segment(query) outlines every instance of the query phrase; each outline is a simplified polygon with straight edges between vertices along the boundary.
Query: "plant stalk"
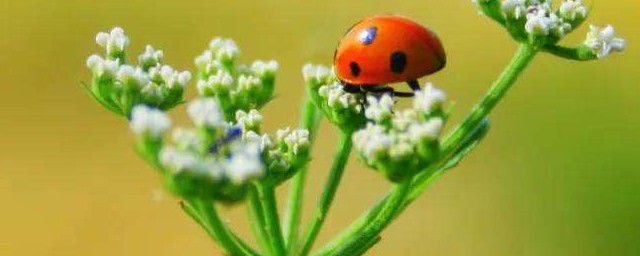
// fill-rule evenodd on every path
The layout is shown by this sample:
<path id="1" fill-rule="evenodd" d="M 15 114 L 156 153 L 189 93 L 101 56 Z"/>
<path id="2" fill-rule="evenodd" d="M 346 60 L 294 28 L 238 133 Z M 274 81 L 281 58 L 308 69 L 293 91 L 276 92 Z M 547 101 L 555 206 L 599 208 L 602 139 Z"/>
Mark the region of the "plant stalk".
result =
<path id="1" fill-rule="evenodd" d="M 330 171 L 329 177 L 327 181 L 322 195 L 319 201 L 314 215 L 309 226 L 308 226 L 306 235 L 299 255 L 308 255 L 316 239 L 325 220 L 340 183 L 351 151 L 352 145 L 351 135 L 354 133 L 351 131 L 341 131 L 338 143 L 339 147 L 334 157 L 334 161 Z"/>
<path id="2" fill-rule="evenodd" d="M 299 237 L 299 230 L 302 208 L 304 200 L 304 190 L 309 164 L 303 166 L 294 177 L 290 185 L 289 195 L 284 219 L 283 228 L 287 252 L 290 254 L 295 251 L 297 245 L 297 241 Z M 312 148 L 316 137 L 316 135 L 322 116 L 320 112 L 312 101 L 308 91 L 302 106 L 304 105 L 300 127 L 309 130 L 310 149 Z"/>
<path id="3" fill-rule="evenodd" d="M 265 184 L 257 184 L 257 188 L 264 216 L 265 224 L 263 228 L 265 228 L 270 237 L 269 241 L 270 241 L 272 253 L 273 256 L 282 256 L 286 255 L 284 240 L 282 234 L 279 218 L 276 198 L 275 191 L 274 187 L 263 185 Z"/>

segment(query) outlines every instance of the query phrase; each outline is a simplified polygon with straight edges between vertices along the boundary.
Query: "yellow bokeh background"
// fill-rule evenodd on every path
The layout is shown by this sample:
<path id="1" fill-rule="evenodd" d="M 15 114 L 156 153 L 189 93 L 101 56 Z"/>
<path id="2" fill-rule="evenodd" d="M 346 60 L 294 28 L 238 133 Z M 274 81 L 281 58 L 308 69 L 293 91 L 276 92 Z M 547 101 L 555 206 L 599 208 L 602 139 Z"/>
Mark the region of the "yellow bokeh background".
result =
<path id="1" fill-rule="evenodd" d="M 468 0 L 347 1 L 343 0 L 307 1 L 190 0 L 171 1 L 4 0 L 0 7 L 0 214 L 0 255 L 220 255 L 203 231 L 179 210 L 176 199 L 164 192 L 154 171 L 136 156 L 126 122 L 102 109 L 86 95 L 79 82 L 91 79 L 84 62 L 88 55 L 100 50 L 94 43 L 94 33 L 122 25 L 131 39 L 130 55 L 138 54 L 148 42 L 164 50 L 166 62 L 180 69 L 193 69 L 192 61 L 214 35 L 234 38 L 243 50 L 242 60 L 277 59 L 282 67 L 278 73 L 277 98 L 264 111 L 268 131 L 297 123 L 302 91 L 301 66 L 307 62 L 330 64 L 337 40 L 352 23 L 371 14 L 390 13 L 405 14 L 435 29 L 446 44 L 450 62 L 447 69 L 427 79 L 443 87 L 458 105 L 452 121 L 459 120 L 505 66 L 516 46 L 502 30 L 481 15 Z M 599 24 L 612 23 L 628 41 L 628 52 L 598 62 L 576 63 L 541 54 L 492 116 L 493 129 L 482 145 L 459 167 L 442 178 L 383 234 L 383 240 L 369 255 L 640 255 L 640 115 L 640 43 L 639 2 L 627 0 L 597 1 L 590 21 Z M 352 158 L 329 220 L 319 239 L 321 245 L 371 205 L 390 185 Z M 328 170 L 336 139 L 335 129 L 326 123 L 321 128 L 307 191 L 306 218 L 312 210 Z M 249 236 L 243 207 L 224 210 L 237 232 Z M 578 44 L 587 30 L 583 27 L 565 42 Z M 184 110 L 181 106 L 171 114 L 184 122 Z M 278 193 L 285 198 L 285 186 Z"/>

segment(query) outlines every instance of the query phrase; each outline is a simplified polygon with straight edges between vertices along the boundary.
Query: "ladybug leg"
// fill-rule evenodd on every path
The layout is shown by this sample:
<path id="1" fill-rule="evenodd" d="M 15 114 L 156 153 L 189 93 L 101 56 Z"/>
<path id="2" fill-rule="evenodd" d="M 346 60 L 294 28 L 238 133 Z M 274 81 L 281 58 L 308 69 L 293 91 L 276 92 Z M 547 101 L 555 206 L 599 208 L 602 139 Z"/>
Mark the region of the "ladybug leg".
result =
<path id="1" fill-rule="evenodd" d="M 382 87 L 362 87 L 365 88 L 368 92 L 377 93 L 383 93 L 381 94 L 387 93 L 391 95 L 389 96 L 396 97 L 412 97 L 415 95 L 411 92 L 396 92 L 393 88 L 386 86 Z"/>
<path id="2" fill-rule="evenodd" d="M 420 91 L 421 89 L 421 88 L 418 81 L 416 79 L 412 79 L 412 80 L 407 81 L 407 83 L 412 90 L 415 91 Z"/>

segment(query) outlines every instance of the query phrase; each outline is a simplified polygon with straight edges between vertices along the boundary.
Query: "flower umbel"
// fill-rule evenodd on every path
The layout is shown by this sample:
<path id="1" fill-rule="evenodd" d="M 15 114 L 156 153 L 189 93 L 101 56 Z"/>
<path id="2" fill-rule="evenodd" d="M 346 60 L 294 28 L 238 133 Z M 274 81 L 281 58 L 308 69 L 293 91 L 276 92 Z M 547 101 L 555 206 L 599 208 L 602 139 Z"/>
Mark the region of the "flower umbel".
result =
<path id="1" fill-rule="evenodd" d="M 390 95 L 384 94 L 378 99 L 370 97 L 368 101 L 369 105 L 365 109 L 366 115 L 370 122 L 365 128 L 358 131 L 353 135 L 354 147 L 360 159 L 372 168 L 379 171 L 392 181 L 399 182 L 412 177 L 430 165 L 439 154 L 439 145 L 438 138 L 446 120 L 446 114 L 441 110 L 446 98 L 445 93 L 428 83 L 424 90 L 416 92 L 412 108 L 401 110 L 393 110 L 393 100 Z"/>
<path id="2" fill-rule="evenodd" d="M 217 97 L 223 110 L 227 121 L 235 121 L 235 113 L 239 110 L 248 111 L 251 109 L 259 109 L 272 99 L 275 85 L 275 74 L 278 69 L 278 63 L 275 61 L 264 61 L 258 60 L 253 62 L 249 67 L 236 63 L 240 54 L 240 50 L 232 39 L 214 38 L 209 44 L 209 48 L 195 59 L 195 64 L 198 70 L 198 75 L 197 88 L 200 95 L 204 97 Z"/>
<path id="3" fill-rule="evenodd" d="M 163 52 L 156 49 L 149 45 L 145 48 L 145 52 L 138 57 L 138 65 L 127 64 L 125 49 L 129 42 L 129 39 L 121 28 L 114 28 L 110 33 L 100 32 L 96 37 L 96 42 L 105 49 L 105 58 L 98 55 L 91 55 L 87 60 L 87 66 L 93 73 L 92 84 L 86 87 L 93 98 L 110 111 L 122 116 L 129 117 L 133 106 L 142 104 L 163 110 L 169 110 L 182 102 L 183 98 L 184 88 L 191 80 L 191 73 L 187 71 L 178 72 L 170 66 L 162 64 Z"/>

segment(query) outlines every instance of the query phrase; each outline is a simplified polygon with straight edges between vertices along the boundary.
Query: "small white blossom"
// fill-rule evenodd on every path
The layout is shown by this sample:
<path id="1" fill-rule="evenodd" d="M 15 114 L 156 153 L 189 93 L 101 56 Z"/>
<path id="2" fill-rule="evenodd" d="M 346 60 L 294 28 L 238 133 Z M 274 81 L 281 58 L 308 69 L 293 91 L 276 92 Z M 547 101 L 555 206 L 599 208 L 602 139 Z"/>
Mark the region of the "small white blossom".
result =
<path id="1" fill-rule="evenodd" d="M 343 90 L 343 86 L 338 83 L 333 83 L 335 84 L 321 86 L 318 91 L 320 96 L 327 100 L 328 106 L 332 108 L 343 109 L 347 109 L 351 108 L 357 113 L 361 112 L 361 107 L 357 99 L 353 94 L 347 93 Z"/>
<path id="2" fill-rule="evenodd" d="M 292 150 L 294 154 L 298 154 L 301 150 L 308 148 L 310 142 L 309 141 L 309 131 L 305 129 L 297 129 L 288 133 L 283 139 L 288 148 Z"/>
<path id="3" fill-rule="evenodd" d="M 138 57 L 138 62 L 141 66 L 146 67 L 150 67 L 155 66 L 161 63 L 163 58 L 163 51 L 159 50 L 156 50 L 153 46 L 149 45 L 147 45 L 144 52 Z"/>
<path id="4" fill-rule="evenodd" d="M 255 73 L 261 76 L 263 76 L 267 74 L 273 74 L 277 71 L 279 67 L 278 62 L 273 60 L 265 62 L 263 61 L 258 60 L 258 61 L 253 62 L 251 66 L 251 70 Z"/>
<path id="5" fill-rule="evenodd" d="M 172 171 L 177 173 L 188 170 L 195 170 L 198 165 L 198 157 L 193 153 L 176 149 L 176 148 L 169 146 L 162 148 L 159 156 L 160 162 L 162 165 L 168 168 Z"/>
<path id="6" fill-rule="evenodd" d="M 626 46 L 626 41 L 623 39 L 616 36 L 613 26 L 609 25 L 602 29 L 597 26 L 591 25 L 590 30 L 587 35 L 587 38 L 584 43 L 587 47 L 591 48 L 594 53 L 601 59 L 607 56 L 612 52 L 621 52 L 625 50 Z"/>
<path id="7" fill-rule="evenodd" d="M 234 79 L 229 73 L 222 70 L 219 70 L 216 74 L 211 76 L 206 80 L 199 80 L 197 84 L 198 91 L 203 94 L 208 90 L 215 90 L 213 91 L 219 90 L 230 91 L 234 83 Z"/>
<path id="8" fill-rule="evenodd" d="M 119 67 L 119 60 L 112 60 L 104 59 L 97 55 L 91 55 L 87 60 L 87 66 L 93 73 L 95 75 L 99 77 L 111 78 L 115 77 L 118 71 Z"/>
<path id="9" fill-rule="evenodd" d="M 392 125 L 394 129 L 399 131 L 403 131 L 407 130 L 410 125 L 418 121 L 418 115 L 416 110 L 414 109 L 406 109 L 395 114 L 392 119 Z"/>
<path id="10" fill-rule="evenodd" d="M 261 136 L 255 132 L 253 131 L 250 131 L 243 133 L 243 138 L 246 143 L 256 143 L 260 145 L 260 150 L 264 152 L 265 151 L 272 148 L 273 144 L 269 135 L 265 134 Z"/>
<path id="11" fill-rule="evenodd" d="M 158 102 L 163 100 L 164 98 L 164 89 L 160 86 L 155 83 L 151 82 L 152 83 L 149 83 L 141 89 L 141 92 L 144 97 L 149 100 Z"/>
<path id="12" fill-rule="evenodd" d="M 393 145 L 389 148 L 389 155 L 392 159 L 396 160 L 405 158 L 410 157 L 414 154 L 414 147 L 409 143 L 403 142 L 405 143 L 397 143 Z"/>
<path id="13" fill-rule="evenodd" d="M 412 124 L 409 128 L 410 133 L 413 138 L 421 141 L 426 140 L 435 140 L 440 134 L 442 130 L 444 125 L 444 121 L 440 118 L 434 118 L 422 123 L 416 123 Z"/>
<path id="14" fill-rule="evenodd" d="M 525 30 L 529 33 L 534 35 L 545 36 L 549 35 L 552 25 L 552 21 L 548 14 L 548 12 L 544 9 L 531 9 L 527 15 L 527 21 L 525 25 Z"/>
<path id="15" fill-rule="evenodd" d="M 368 106 L 365 109 L 365 115 L 368 119 L 373 120 L 377 122 L 380 122 L 387 119 L 391 117 L 392 113 L 392 110 L 394 102 L 392 97 L 388 94 L 384 94 L 379 98 L 372 96 L 368 96 L 367 99 Z"/>
<path id="16" fill-rule="evenodd" d="M 122 53 L 129 43 L 129 38 L 124 34 L 124 30 L 119 27 L 114 27 L 109 33 L 103 32 L 98 33 L 96 37 L 96 43 L 105 49 L 108 55 L 112 56 L 117 54 Z"/>
<path id="17" fill-rule="evenodd" d="M 212 98 L 206 98 L 202 99 L 195 100 L 188 105 L 187 111 L 189 116 L 196 125 L 200 126 L 217 127 L 227 125 L 223 117 L 223 113 L 217 100 Z"/>
<path id="18" fill-rule="evenodd" d="M 416 92 L 414 97 L 413 104 L 413 108 L 418 111 L 423 113 L 427 113 L 442 105 L 446 100 L 446 94 L 441 90 L 437 88 L 431 83 L 427 83 L 424 89 Z"/>
<path id="19" fill-rule="evenodd" d="M 325 81 L 332 73 L 331 69 L 321 65 L 305 64 L 303 67 L 303 77 L 305 81 L 307 81 L 311 79 L 314 79 L 318 81 Z"/>
<path id="20" fill-rule="evenodd" d="M 226 166 L 226 175 L 234 184 L 243 184 L 250 180 L 262 177 L 265 173 L 265 169 L 262 161 L 260 147 L 257 143 L 250 143 L 245 145 L 233 153 Z"/>
<path id="21" fill-rule="evenodd" d="M 188 84 L 191 79 L 191 73 L 187 71 L 180 72 L 176 71 L 170 66 L 165 65 L 160 68 L 159 73 L 160 76 L 163 80 L 165 84 L 168 88 L 183 87 Z"/>
<path id="22" fill-rule="evenodd" d="M 202 139 L 194 129 L 177 128 L 172 131 L 172 142 L 176 145 L 181 149 L 186 150 L 196 151 L 202 148 L 204 142 Z"/>
<path id="23" fill-rule="evenodd" d="M 129 65 L 123 65 L 119 67 L 116 77 L 119 81 L 124 84 L 131 84 L 137 87 L 143 87 L 150 83 L 150 80 L 147 74 L 139 67 L 135 68 Z"/>
<path id="24" fill-rule="evenodd" d="M 511 16 L 515 18 L 515 19 L 519 19 L 523 17 L 527 14 L 527 11 L 526 0 L 504 0 L 502 3 L 502 8 L 505 13 L 509 16 Z"/>
<path id="25" fill-rule="evenodd" d="M 236 120 L 238 125 L 245 131 L 249 130 L 253 130 L 259 127 L 260 127 L 263 117 L 257 110 L 253 109 L 248 113 L 242 110 L 238 110 L 236 113 Z"/>
<path id="26" fill-rule="evenodd" d="M 239 92 L 244 91 L 251 91 L 261 86 L 261 82 L 260 78 L 254 76 L 248 75 L 242 75 L 238 77 L 238 90 Z"/>
<path id="27" fill-rule="evenodd" d="M 559 12 L 562 17 L 566 19 L 572 20 L 576 20 L 578 18 L 586 18 L 588 13 L 588 9 L 584 5 L 582 0 L 565 0 L 561 5 L 559 8 Z"/>
<path id="28" fill-rule="evenodd" d="M 147 106 L 142 105 L 138 105 L 133 108 L 131 116 L 130 128 L 136 135 L 141 136 L 147 134 L 155 138 L 159 137 L 171 126 L 171 121 L 167 115 L 163 112 L 159 110 L 151 108 Z"/>
<path id="29" fill-rule="evenodd" d="M 358 131 L 353 135 L 353 140 L 355 148 L 367 159 L 372 159 L 380 155 L 385 153 L 393 144 L 393 139 L 385 132 L 384 128 L 378 125 L 373 124 L 369 123 L 366 128 Z"/>
<path id="30" fill-rule="evenodd" d="M 232 60 L 236 58 L 240 54 L 240 50 L 234 41 L 230 39 L 224 39 L 218 37 L 210 41 L 209 46 L 210 50 L 215 53 L 217 59 L 225 60 Z"/>

